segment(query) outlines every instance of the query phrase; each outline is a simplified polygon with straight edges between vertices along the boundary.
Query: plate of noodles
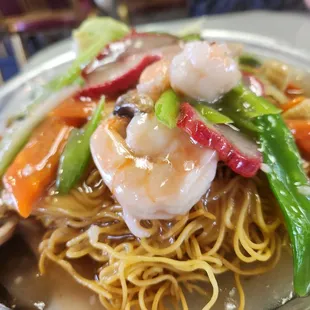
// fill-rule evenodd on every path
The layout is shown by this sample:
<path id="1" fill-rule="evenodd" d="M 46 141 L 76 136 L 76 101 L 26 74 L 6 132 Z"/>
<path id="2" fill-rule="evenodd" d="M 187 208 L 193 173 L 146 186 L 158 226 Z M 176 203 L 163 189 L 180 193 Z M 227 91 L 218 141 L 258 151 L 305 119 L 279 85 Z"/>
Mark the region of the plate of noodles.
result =
<path id="1" fill-rule="evenodd" d="M 309 182 L 310 138 L 310 91 L 309 82 L 310 56 L 265 37 L 215 30 L 178 36 L 162 32 L 148 32 L 138 31 L 110 18 L 93 18 L 84 22 L 74 33 L 75 54 L 69 51 L 16 78 L 0 90 L 1 127 L 0 158 L 1 189 L 0 214 L 0 309 L 105 309 L 109 310 L 216 309 L 308 309 L 310 288 L 310 186 Z"/>

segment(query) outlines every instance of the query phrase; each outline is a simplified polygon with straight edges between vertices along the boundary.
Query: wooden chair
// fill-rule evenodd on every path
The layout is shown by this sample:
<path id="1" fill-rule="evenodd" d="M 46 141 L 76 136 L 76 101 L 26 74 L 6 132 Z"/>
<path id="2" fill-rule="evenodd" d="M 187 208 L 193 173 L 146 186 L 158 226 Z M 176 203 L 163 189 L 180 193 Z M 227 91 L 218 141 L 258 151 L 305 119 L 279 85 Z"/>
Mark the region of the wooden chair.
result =
<path id="1" fill-rule="evenodd" d="M 75 27 L 89 14 L 92 9 L 91 1 L 87 0 L 0 0 L 0 26 L 9 36 L 10 40 L 19 69 L 25 64 L 28 55 L 23 43 L 23 37 L 27 35 L 62 29 L 71 29 Z"/>
<path id="2" fill-rule="evenodd" d="M 160 20 L 164 19 L 166 14 L 168 19 L 175 17 L 185 17 L 188 15 L 189 7 L 189 0 L 94 0 L 97 6 L 103 11 L 114 17 L 118 18 L 125 22 L 129 24 L 146 23 Z M 169 13 L 173 13 L 173 17 L 169 17 Z"/>

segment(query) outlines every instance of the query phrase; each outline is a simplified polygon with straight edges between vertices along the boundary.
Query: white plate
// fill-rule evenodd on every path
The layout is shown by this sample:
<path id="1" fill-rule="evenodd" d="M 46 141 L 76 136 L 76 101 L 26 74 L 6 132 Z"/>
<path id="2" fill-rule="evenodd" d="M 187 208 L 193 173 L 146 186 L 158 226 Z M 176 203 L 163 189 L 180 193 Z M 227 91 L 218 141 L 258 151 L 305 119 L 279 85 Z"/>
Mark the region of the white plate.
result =
<path id="1" fill-rule="evenodd" d="M 247 50 L 254 52 L 263 57 L 273 57 L 284 61 L 305 70 L 310 71 L 310 55 L 302 49 L 297 49 L 284 42 L 284 41 L 262 35 L 252 34 L 248 32 L 238 30 L 212 29 L 208 28 L 208 20 L 204 19 L 188 20 L 182 22 L 177 22 L 144 26 L 143 28 L 149 30 L 158 30 L 169 29 L 172 31 L 177 31 L 192 25 L 202 27 L 201 31 L 202 36 L 211 40 L 238 42 L 243 43 Z M 40 65 L 36 65 L 30 70 L 21 74 L 9 82 L 0 89 L 0 124 L 3 128 L 4 122 L 7 117 L 15 113 L 25 105 L 32 101 L 43 84 L 55 75 L 64 72 L 74 58 L 74 52 L 68 48 L 60 53 L 53 53 L 49 60 L 43 61 Z M 266 309 L 274 309 L 293 299 L 292 290 L 292 265 L 291 258 L 287 256 L 285 257 L 270 276 L 276 280 L 278 274 L 285 270 L 287 275 L 285 281 L 277 282 L 272 286 L 269 287 L 270 282 L 265 275 L 251 279 L 246 282 L 246 290 L 255 291 L 255 287 L 260 283 L 261 290 L 255 294 L 249 294 L 247 301 L 247 309 L 257 310 Z M 235 292 L 230 292 L 229 277 L 225 277 L 222 281 L 228 287 L 223 292 L 216 309 L 235 309 L 233 303 L 229 303 L 229 296 Z M 290 301 L 285 309 L 300 310 L 310 309 L 310 301 L 305 300 Z M 200 308 L 197 299 L 189 298 L 191 304 L 190 309 L 195 310 Z M 260 306 L 259 302 L 265 299 L 268 293 L 268 305 Z M 71 44 L 67 42 L 59 44 Z"/>

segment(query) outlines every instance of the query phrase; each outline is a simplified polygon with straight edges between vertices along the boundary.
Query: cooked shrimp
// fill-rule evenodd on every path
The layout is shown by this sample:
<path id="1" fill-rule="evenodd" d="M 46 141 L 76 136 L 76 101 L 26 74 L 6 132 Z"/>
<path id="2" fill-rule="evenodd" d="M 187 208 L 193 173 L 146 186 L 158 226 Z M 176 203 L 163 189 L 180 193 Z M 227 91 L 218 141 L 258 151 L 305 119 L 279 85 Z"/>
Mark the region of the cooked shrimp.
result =
<path id="1" fill-rule="evenodd" d="M 94 134 L 91 140 L 91 150 L 94 161 L 101 174 L 103 179 L 122 207 L 124 212 L 124 217 L 127 224 L 133 233 L 139 237 L 147 236 L 139 225 L 139 221 L 145 219 L 149 220 L 156 219 L 168 219 L 182 214 L 186 214 L 208 189 L 215 176 L 218 158 L 216 152 L 210 149 L 202 148 L 192 143 L 185 134 L 177 128 L 169 129 L 157 121 L 156 117 L 150 114 L 138 114 L 129 123 L 123 118 L 111 118 L 101 125 Z"/>
<path id="2" fill-rule="evenodd" d="M 225 44 L 210 44 L 205 41 L 201 42 L 193 42 L 186 44 L 184 50 L 179 54 L 173 58 L 170 68 L 170 82 L 173 89 L 183 94 L 196 99 L 205 100 L 209 102 L 213 102 L 237 85 L 241 78 L 241 74 L 238 68 L 237 64 L 231 56 L 231 52 Z"/>
<path id="3" fill-rule="evenodd" d="M 138 92 L 149 95 L 155 102 L 158 99 L 162 92 L 166 90 L 170 87 L 169 70 L 170 65 L 172 58 L 176 55 L 181 52 L 182 48 L 178 45 L 173 45 L 175 46 L 170 46 L 162 48 L 156 52 L 163 58 L 160 61 L 156 62 L 149 66 L 145 69 L 140 77 L 139 83 L 137 87 Z"/>
<path id="4" fill-rule="evenodd" d="M 159 61 L 152 64 L 145 69 L 140 77 L 139 85 L 138 83 L 137 87 L 138 93 L 146 94 L 150 97 L 155 101 L 158 99 L 162 92 L 168 89 L 170 86 L 169 74 L 170 60 L 163 59 Z"/>

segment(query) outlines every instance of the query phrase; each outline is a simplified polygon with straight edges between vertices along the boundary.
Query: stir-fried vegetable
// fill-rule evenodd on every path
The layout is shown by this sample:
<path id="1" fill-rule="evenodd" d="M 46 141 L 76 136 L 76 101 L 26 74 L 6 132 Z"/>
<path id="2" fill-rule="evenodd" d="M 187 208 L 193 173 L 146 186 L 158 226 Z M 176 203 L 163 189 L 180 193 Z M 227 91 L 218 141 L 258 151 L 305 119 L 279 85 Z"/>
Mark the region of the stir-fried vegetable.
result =
<path id="1" fill-rule="evenodd" d="M 124 24 L 111 18 L 107 17 L 91 17 L 86 20 L 81 24 L 77 30 L 74 30 L 72 35 L 77 49 L 77 53 L 81 54 L 87 50 L 91 46 L 97 43 L 99 38 L 103 36 L 111 36 L 116 38 L 111 40 L 116 40 L 129 33 L 129 28 Z M 111 34 L 106 34 L 106 32 L 111 32 Z"/>
<path id="2" fill-rule="evenodd" d="M 66 75 L 57 78 L 48 84 L 48 89 L 59 92 L 59 90 L 68 85 L 75 83 L 76 85 L 71 87 L 75 92 L 78 88 L 76 81 L 79 81 L 81 72 L 84 66 L 97 56 L 104 46 L 110 42 L 121 38 L 129 32 L 129 28 L 124 24 L 107 17 L 98 19 L 89 19 L 80 27 L 76 34 L 78 36 L 83 33 L 82 37 L 89 37 L 91 44 L 87 44 L 85 51 L 81 52 L 68 71 Z M 48 91 L 44 92 L 44 96 L 31 105 L 31 109 L 26 119 L 15 124 L 8 132 L 2 140 L 0 146 L 0 155 L 1 159 L 0 166 L 0 177 L 5 171 L 20 150 L 26 143 L 33 129 L 43 120 L 46 115 L 62 101 L 67 97 L 72 96 L 72 91 L 66 89 L 61 92 L 47 98 Z M 101 32 L 103 28 L 105 31 Z"/>
<path id="3" fill-rule="evenodd" d="M 8 119 L 7 124 L 8 127 L 12 125 L 14 122 L 23 120 L 24 118 L 28 116 L 31 111 L 38 105 L 45 101 L 52 93 L 49 89 L 42 89 L 40 94 L 31 102 L 24 107 L 25 108 L 21 110 L 14 114 Z"/>
<path id="4" fill-rule="evenodd" d="M 214 105 L 216 109 L 233 120 L 234 124 L 238 127 L 246 130 L 256 132 L 260 129 L 254 124 L 253 119 L 258 116 L 281 113 L 281 111 L 265 99 L 257 96 L 251 91 L 241 84 L 240 84 L 225 95 L 219 102 Z"/>
<path id="5" fill-rule="evenodd" d="M 268 81 L 281 91 L 283 91 L 287 88 L 290 78 L 290 70 L 288 66 L 279 61 L 273 60 L 269 60 L 264 62 L 263 66 L 261 67 L 260 71 Z"/>
<path id="6" fill-rule="evenodd" d="M 295 98 L 286 103 L 281 105 L 281 109 L 284 111 L 286 111 L 296 106 L 305 100 L 305 97 L 303 96 L 299 96 Z"/>
<path id="7" fill-rule="evenodd" d="M 243 55 L 239 56 L 239 65 L 247 66 L 251 68 L 257 68 L 261 66 L 262 65 L 261 61 L 254 56 L 249 54 L 241 54 Z"/>
<path id="8" fill-rule="evenodd" d="M 310 120 L 286 120 L 286 123 L 291 130 L 292 133 L 295 139 L 296 143 L 300 150 L 303 156 L 308 160 L 310 160 Z"/>
<path id="9" fill-rule="evenodd" d="M 292 99 L 293 99 L 300 96 L 305 95 L 305 90 L 298 86 L 293 83 L 289 83 L 286 88 L 285 91 L 286 96 L 287 96 Z"/>
<path id="10" fill-rule="evenodd" d="M 258 96 L 264 96 L 265 94 L 265 86 L 255 74 L 252 74 L 248 72 L 242 72 L 242 78 L 244 85 L 248 88 L 254 93 Z"/>
<path id="11" fill-rule="evenodd" d="M 198 33 L 191 33 L 193 34 L 188 34 L 180 37 L 181 40 L 185 42 L 187 42 L 201 40 L 201 35 Z"/>
<path id="12" fill-rule="evenodd" d="M 283 113 L 283 117 L 287 119 L 297 119 L 310 120 L 310 99 L 305 99 L 290 108 Z"/>
<path id="13" fill-rule="evenodd" d="M 29 216 L 34 205 L 48 187 L 55 179 L 60 156 L 65 142 L 71 129 L 67 124 L 60 120 L 55 118 L 47 118 L 32 134 L 30 140 L 16 158 L 3 177 L 3 184 L 7 191 L 11 193 L 12 197 L 21 216 L 25 217 Z"/>
<path id="14" fill-rule="evenodd" d="M 92 114 L 96 107 L 98 102 L 93 100 L 87 100 L 83 101 L 78 98 L 74 97 L 70 97 L 65 100 L 59 104 L 56 108 L 49 113 L 50 116 L 58 117 L 64 120 L 69 124 L 75 127 L 79 127 L 81 123 L 82 124 L 86 122 L 87 120 Z"/>
<path id="15" fill-rule="evenodd" d="M 310 197 L 303 193 L 310 190 L 307 177 L 302 167 L 301 160 L 292 135 L 280 116 L 278 109 L 274 107 L 263 98 L 257 96 L 243 87 L 239 86 L 225 96 L 224 101 L 227 107 L 230 103 L 233 111 L 240 111 L 239 116 L 243 121 L 249 121 L 252 117 L 254 124 L 259 128 L 258 135 L 264 159 L 270 170 L 267 174 L 271 187 L 279 203 L 285 218 L 292 245 L 294 258 L 294 284 L 295 290 L 298 295 L 303 296 L 310 292 Z"/>
<path id="16" fill-rule="evenodd" d="M 277 108 L 267 100 L 261 97 L 256 96 L 255 94 L 244 86 L 240 84 L 225 95 L 223 99 L 223 104 L 230 106 L 233 111 L 240 112 L 240 116 L 245 118 L 249 118 L 249 119 L 264 115 L 277 114 L 281 112 L 281 110 Z"/>
<path id="17" fill-rule="evenodd" d="M 275 100 L 277 103 L 278 104 L 282 105 L 287 103 L 289 99 L 285 94 L 270 82 L 266 79 L 264 77 L 260 76 L 260 80 L 264 83 L 264 90 L 265 96 L 269 97 Z"/>
<path id="18" fill-rule="evenodd" d="M 69 69 L 66 74 L 55 79 L 47 85 L 54 90 L 58 90 L 65 86 L 69 85 L 76 81 L 80 76 L 82 70 L 91 60 L 95 58 L 106 45 L 111 42 L 122 38 L 129 32 L 129 28 L 125 24 L 108 17 L 102 17 L 96 18 L 89 19 L 83 23 L 79 29 L 74 34 L 79 43 L 82 47 L 79 48 L 81 52 Z"/>
<path id="19" fill-rule="evenodd" d="M 179 114 L 180 104 L 180 99 L 176 93 L 171 89 L 169 89 L 162 94 L 155 104 L 155 114 L 158 120 L 170 128 L 172 128 L 176 127 L 177 119 Z"/>
<path id="20" fill-rule="evenodd" d="M 180 107 L 180 99 L 176 93 L 171 89 L 169 89 L 162 94 L 158 100 L 155 105 L 155 112 L 157 119 L 170 128 L 176 127 L 177 119 L 179 115 Z M 208 121 L 215 124 L 219 124 L 232 123 L 232 119 L 219 112 L 211 107 L 190 99 L 191 103 L 200 114 L 200 115 Z"/>
<path id="21" fill-rule="evenodd" d="M 257 119 L 257 124 L 261 129 L 259 136 L 262 152 L 264 156 L 264 161 L 270 169 L 267 175 L 271 187 L 278 201 L 284 216 L 293 251 L 294 261 L 294 285 L 295 291 L 298 295 L 303 296 L 307 295 L 310 291 L 310 196 L 303 194 L 305 188 L 310 189 L 307 177 L 302 167 L 301 159 L 293 139 L 292 135 L 283 121 L 280 115 L 265 115 Z"/>
<path id="22" fill-rule="evenodd" d="M 90 140 L 91 136 L 98 126 L 102 118 L 102 114 L 104 107 L 104 103 L 105 101 L 103 97 L 98 105 L 90 121 L 86 124 L 84 128 L 80 129 L 74 129 L 71 134 L 63 152 L 58 170 L 57 180 L 56 182 L 58 190 L 62 194 L 68 193 L 77 183 L 85 172 L 91 156 L 90 147 Z"/>
<path id="23" fill-rule="evenodd" d="M 69 88 L 63 89 L 63 90 L 51 96 L 47 99 L 33 107 L 27 118 L 14 124 L 6 133 L 1 141 L 0 146 L 0 177 L 4 174 L 6 170 L 18 153 L 23 147 L 27 142 L 31 134 L 34 129 L 45 117 L 45 116 L 61 102 L 69 96 L 73 95 L 77 89 L 76 85 Z"/>
<path id="24" fill-rule="evenodd" d="M 195 108 L 204 118 L 213 123 L 220 123 L 224 124 L 227 123 L 232 123 L 233 122 L 232 119 L 214 109 L 204 104 L 202 104 L 197 102 L 193 104 Z"/>

